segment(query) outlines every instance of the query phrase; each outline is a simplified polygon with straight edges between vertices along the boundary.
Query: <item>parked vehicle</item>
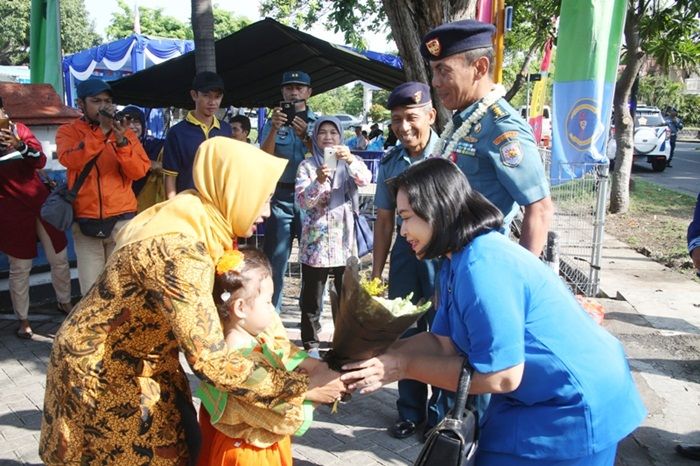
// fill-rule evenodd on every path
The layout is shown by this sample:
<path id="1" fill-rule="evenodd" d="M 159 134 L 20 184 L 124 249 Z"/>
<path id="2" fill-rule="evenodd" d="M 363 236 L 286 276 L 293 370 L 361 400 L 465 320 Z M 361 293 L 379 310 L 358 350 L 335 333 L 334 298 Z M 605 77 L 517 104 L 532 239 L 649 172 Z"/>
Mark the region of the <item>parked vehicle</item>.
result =
<path id="1" fill-rule="evenodd" d="M 356 126 L 362 126 L 362 121 L 358 118 L 348 114 L 337 114 L 332 116 L 336 117 L 341 123 L 343 130 L 349 130 Z"/>
<path id="2" fill-rule="evenodd" d="M 660 110 L 656 107 L 638 106 L 635 115 L 633 150 L 634 161 L 644 160 L 652 165 L 652 169 L 657 172 L 661 172 L 665 170 L 670 153 L 670 131 Z M 616 151 L 616 142 L 614 138 L 615 128 L 611 125 L 606 153 L 611 162 L 611 167 L 614 166 Z"/>
<path id="3" fill-rule="evenodd" d="M 646 158 L 646 161 L 652 165 L 652 169 L 657 172 L 661 172 L 665 170 L 670 153 L 670 130 L 661 112 L 657 107 L 638 106 L 635 115 L 634 142 L 634 154 L 635 158 Z"/>

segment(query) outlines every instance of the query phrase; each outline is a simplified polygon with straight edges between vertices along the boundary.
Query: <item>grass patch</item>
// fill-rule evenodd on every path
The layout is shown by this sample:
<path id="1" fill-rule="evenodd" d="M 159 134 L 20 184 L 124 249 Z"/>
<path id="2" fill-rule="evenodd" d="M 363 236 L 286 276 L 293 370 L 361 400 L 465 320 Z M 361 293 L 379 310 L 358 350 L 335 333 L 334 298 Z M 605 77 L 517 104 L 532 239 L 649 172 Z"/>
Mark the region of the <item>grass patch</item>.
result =
<path id="1" fill-rule="evenodd" d="M 693 278 L 695 274 L 687 250 L 687 229 L 692 216 L 696 201 L 694 197 L 671 190 L 647 181 L 635 180 L 630 195 L 630 208 L 626 214 L 608 214 L 606 222 L 606 231 L 656 261 L 686 274 Z"/>

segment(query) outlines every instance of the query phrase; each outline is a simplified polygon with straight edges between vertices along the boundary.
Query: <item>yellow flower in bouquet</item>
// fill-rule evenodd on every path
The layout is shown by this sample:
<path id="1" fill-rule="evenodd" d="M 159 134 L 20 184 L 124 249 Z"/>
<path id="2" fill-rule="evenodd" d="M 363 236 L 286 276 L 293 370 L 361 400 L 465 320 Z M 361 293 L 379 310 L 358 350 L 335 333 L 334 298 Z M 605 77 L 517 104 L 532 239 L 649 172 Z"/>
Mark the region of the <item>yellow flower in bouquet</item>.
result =
<path id="1" fill-rule="evenodd" d="M 370 280 L 366 276 L 362 276 L 360 280 L 360 286 L 371 296 L 376 297 L 380 297 L 384 295 L 387 289 L 387 287 L 380 278 L 376 277 Z"/>
<path id="2" fill-rule="evenodd" d="M 343 292 L 338 303 L 332 349 L 324 358 L 331 368 L 338 370 L 347 362 L 369 359 L 383 353 L 413 324 L 430 308 L 431 302 L 415 304 L 411 302 L 412 294 L 402 298 L 389 299 L 379 295 L 383 294 L 386 289 L 379 279 L 369 280 L 365 277 L 361 278 L 359 272 L 359 261 L 352 256 L 348 261 L 343 277 Z"/>

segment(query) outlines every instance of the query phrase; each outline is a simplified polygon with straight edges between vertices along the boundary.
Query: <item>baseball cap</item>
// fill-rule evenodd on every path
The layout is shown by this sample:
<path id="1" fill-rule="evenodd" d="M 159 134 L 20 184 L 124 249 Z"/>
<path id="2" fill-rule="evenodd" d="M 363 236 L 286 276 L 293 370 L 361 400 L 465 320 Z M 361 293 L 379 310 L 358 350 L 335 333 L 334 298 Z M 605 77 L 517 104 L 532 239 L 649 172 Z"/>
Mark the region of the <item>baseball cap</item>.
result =
<path id="1" fill-rule="evenodd" d="M 202 71 L 204 72 L 197 73 L 192 82 L 192 90 L 202 92 L 206 92 L 214 90 L 219 90 L 224 92 L 225 86 L 221 77 L 216 73 L 209 71 Z"/>
<path id="2" fill-rule="evenodd" d="M 108 92 L 111 96 L 112 92 L 112 87 L 106 82 L 100 79 L 96 78 L 91 78 L 79 83 L 76 87 L 77 93 L 77 97 L 81 99 L 97 95 L 103 92 Z"/>
<path id="3" fill-rule="evenodd" d="M 302 71 L 288 71 L 283 73 L 281 85 L 294 84 L 300 84 L 308 86 L 312 85 L 310 76 L 306 73 Z"/>

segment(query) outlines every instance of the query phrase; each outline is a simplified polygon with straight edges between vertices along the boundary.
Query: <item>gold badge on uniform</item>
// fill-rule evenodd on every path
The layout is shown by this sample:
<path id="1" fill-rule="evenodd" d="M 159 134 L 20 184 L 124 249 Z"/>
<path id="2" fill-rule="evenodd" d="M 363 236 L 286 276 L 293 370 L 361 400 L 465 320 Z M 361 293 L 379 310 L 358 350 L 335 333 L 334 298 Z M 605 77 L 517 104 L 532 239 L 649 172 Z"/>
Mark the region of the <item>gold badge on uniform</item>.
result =
<path id="1" fill-rule="evenodd" d="M 479 133 L 481 131 L 482 127 L 481 123 L 479 122 L 474 126 L 473 133 Z"/>
<path id="2" fill-rule="evenodd" d="M 418 104 L 421 100 L 423 97 L 423 91 L 419 91 L 414 94 L 413 95 L 413 102 Z"/>
<path id="3" fill-rule="evenodd" d="M 441 52 L 441 45 L 438 38 L 434 38 L 429 41 L 425 43 L 425 45 L 429 53 L 430 53 L 434 56 L 439 56 Z"/>
<path id="4" fill-rule="evenodd" d="M 519 143 L 516 141 L 512 141 L 500 147 L 500 155 L 501 161 L 505 166 L 510 167 L 516 167 L 522 162 L 524 154 L 523 153 Z"/>

